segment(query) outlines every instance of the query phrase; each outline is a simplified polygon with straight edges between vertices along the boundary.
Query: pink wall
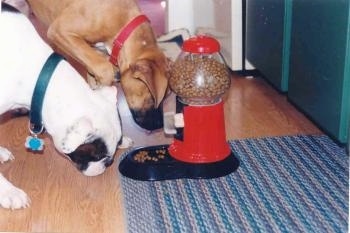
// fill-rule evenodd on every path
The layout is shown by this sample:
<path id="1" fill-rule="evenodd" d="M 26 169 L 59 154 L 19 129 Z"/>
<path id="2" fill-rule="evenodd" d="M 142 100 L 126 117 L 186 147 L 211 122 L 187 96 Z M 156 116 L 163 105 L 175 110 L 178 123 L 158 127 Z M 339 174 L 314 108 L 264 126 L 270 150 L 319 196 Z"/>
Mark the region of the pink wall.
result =
<path id="1" fill-rule="evenodd" d="M 161 7 L 161 4 L 160 4 L 162 0 L 137 0 L 139 1 L 139 5 L 144 14 L 148 16 L 151 21 L 151 24 L 156 35 L 157 36 L 161 35 L 165 33 L 165 9 Z"/>

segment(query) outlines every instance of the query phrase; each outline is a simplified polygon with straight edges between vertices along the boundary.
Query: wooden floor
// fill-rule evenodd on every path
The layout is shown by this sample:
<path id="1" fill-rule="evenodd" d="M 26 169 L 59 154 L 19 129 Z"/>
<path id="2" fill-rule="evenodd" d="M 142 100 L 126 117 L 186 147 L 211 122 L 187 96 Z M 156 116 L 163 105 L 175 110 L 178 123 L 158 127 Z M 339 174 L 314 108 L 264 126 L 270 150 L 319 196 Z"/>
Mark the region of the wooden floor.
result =
<path id="1" fill-rule="evenodd" d="M 26 117 L 12 118 L 9 113 L 0 118 L 0 144 L 10 149 L 13 153 L 16 159 L 0 166 L 0 171 L 12 182 L 27 192 L 31 199 L 31 206 L 26 209 L 10 211 L 0 208 L 0 231 L 41 232 L 78 232 L 91 233 L 102 232 L 106 233 L 119 232 L 125 232 L 126 226 L 124 216 L 123 199 L 116 162 L 102 175 L 95 177 L 86 177 L 82 175 L 64 158 L 55 151 L 49 136 L 45 135 L 46 146 L 44 154 L 39 155 L 26 152 L 23 145 L 28 132 L 28 121 Z M 278 93 L 263 80 L 259 78 L 251 78 L 233 77 L 231 87 L 225 98 L 225 116 L 227 139 L 236 139 L 258 137 L 303 134 L 321 134 L 319 130 L 287 101 L 285 96 Z M 131 119 L 121 92 L 120 91 L 119 102 L 125 134 L 134 139 L 136 146 L 168 143 L 172 141 L 171 137 L 165 137 L 163 131 L 147 132 L 136 127 Z M 170 109 L 173 105 L 173 95 L 166 100 L 165 108 Z M 117 157 L 123 152 L 118 151 Z"/>

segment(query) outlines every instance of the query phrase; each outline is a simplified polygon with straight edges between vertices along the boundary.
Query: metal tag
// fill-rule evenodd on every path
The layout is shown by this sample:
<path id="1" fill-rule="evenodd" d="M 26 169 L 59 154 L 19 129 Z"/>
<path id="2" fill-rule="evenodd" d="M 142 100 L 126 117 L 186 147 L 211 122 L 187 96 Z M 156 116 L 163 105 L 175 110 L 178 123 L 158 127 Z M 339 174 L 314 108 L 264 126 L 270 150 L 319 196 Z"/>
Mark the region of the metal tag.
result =
<path id="1" fill-rule="evenodd" d="M 37 135 L 32 135 L 34 136 L 29 136 L 26 138 L 25 147 L 30 150 L 33 151 L 42 151 L 44 147 L 44 141 L 36 136 Z"/>

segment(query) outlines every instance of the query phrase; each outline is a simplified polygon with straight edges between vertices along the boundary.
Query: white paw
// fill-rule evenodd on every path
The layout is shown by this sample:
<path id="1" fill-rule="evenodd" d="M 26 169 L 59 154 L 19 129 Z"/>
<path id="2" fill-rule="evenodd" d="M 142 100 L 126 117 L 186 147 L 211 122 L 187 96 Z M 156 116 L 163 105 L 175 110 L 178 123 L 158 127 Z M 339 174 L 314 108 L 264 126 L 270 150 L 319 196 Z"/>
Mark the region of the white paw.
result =
<path id="1" fill-rule="evenodd" d="M 0 174 L 0 204 L 3 208 L 12 209 L 16 209 L 25 208 L 29 206 L 30 204 L 30 200 L 26 193 L 22 190 L 18 188 L 13 185 L 5 178 Z"/>
<path id="2" fill-rule="evenodd" d="M 12 153 L 7 149 L 3 147 L 0 147 L 0 163 L 2 163 L 6 162 L 10 160 L 14 160 L 14 157 Z"/>
<path id="3" fill-rule="evenodd" d="M 124 136 L 122 136 L 122 142 L 118 147 L 118 148 L 123 149 L 131 147 L 133 144 L 133 140 L 131 138 Z"/>

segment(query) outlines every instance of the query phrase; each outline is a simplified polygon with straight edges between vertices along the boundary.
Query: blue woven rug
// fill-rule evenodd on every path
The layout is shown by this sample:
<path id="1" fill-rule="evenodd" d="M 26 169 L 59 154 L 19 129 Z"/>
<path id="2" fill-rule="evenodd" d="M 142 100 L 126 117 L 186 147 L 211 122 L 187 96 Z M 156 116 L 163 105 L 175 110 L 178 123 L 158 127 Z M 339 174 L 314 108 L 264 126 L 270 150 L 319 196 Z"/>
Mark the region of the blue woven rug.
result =
<path id="1" fill-rule="evenodd" d="M 217 233 L 222 232 L 291 232 L 295 233 L 306 232 L 347 232 L 348 226 L 349 159 L 344 149 L 338 146 L 326 136 L 286 136 L 278 137 L 238 140 L 230 141 L 231 148 L 240 161 L 240 166 L 237 171 L 225 177 L 207 180 L 187 180 L 189 179 L 150 182 L 136 181 L 125 177 L 121 177 L 128 228 L 128 232 L 148 233 L 153 232 L 186 232 L 190 233 L 201 232 Z"/>

